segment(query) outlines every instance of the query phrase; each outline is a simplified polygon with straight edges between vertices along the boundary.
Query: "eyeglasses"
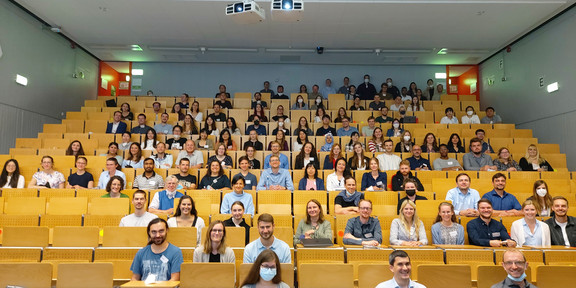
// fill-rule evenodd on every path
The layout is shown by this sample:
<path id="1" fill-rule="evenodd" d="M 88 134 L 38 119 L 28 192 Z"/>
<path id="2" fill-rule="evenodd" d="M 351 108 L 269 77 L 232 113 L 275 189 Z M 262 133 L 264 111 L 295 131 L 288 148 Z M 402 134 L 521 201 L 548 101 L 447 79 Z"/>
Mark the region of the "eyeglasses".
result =
<path id="1" fill-rule="evenodd" d="M 219 229 L 214 229 L 210 232 L 219 233 L 223 233 L 223 230 Z"/>
<path id="2" fill-rule="evenodd" d="M 366 211 L 373 209 L 370 207 L 359 207 L 359 210 L 368 210 Z"/>
<path id="3" fill-rule="evenodd" d="M 506 266 L 512 266 L 514 264 L 516 266 L 524 266 L 526 262 L 527 261 L 507 261 L 502 263 Z"/>

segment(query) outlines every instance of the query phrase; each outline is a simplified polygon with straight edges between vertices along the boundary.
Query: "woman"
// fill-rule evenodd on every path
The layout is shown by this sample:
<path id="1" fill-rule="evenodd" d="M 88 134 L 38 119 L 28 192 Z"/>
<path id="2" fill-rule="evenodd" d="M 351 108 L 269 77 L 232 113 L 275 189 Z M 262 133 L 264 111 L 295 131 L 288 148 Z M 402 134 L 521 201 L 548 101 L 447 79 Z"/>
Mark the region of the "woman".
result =
<path id="1" fill-rule="evenodd" d="M 241 288 L 263 288 L 267 287 L 284 288 L 289 288 L 290 286 L 281 281 L 281 267 L 279 259 L 275 252 L 269 249 L 266 249 L 260 253 L 256 259 L 244 281 L 241 286 Z"/>
<path id="2" fill-rule="evenodd" d="M 142 142 L 141 147 L 142 150 L 148 150 L 153 151 L 156 149 L 156 145 L 157 145 L 159 141 L 157 139 L 157 134 L 155 130 L 155 129 L 152 128 L 147 131 L 145 141 Z"/>
<path id="3" fill-rule="evenodd" d="M 65 153 L 65 155 L 71 155 L 76 157 L 74 158 L 78 158 L 78 156 L 86 155 L 85 154 L 81 143 L 79 140 L 75 140 L 71 142 L 67 149 Z"/>
<path id="4" fill-rule="evenodd" d="M 227 120 L 227 126 L 225 130 L 229 131 L 231 135 L 236 135 L 240 136 L 242 135 L 240 130 L 237 125 L 235 118 L 231 117 L 230 116 Z"/>
<path id="5" fill-rule="evenodd" d="M 351 176 L 350 170 L 344 158 L 339 158 L 336 162 L 335 168 L 333 173 L 329 174 L 326 178 L 326 186 L 328 191 L 342 191 L 346 189 L 344 180 L 346 176 Z"/>
<path id="6" fill-rule="evenodd" d="M 361 100 L 359 96 L 355 96 L 354 99 L 353 104 L 350 108 L 351 111 L 363 111 L 366 109 L 362 106 L 361 105 Z"/>
<path id="7" fill-rule="evenodd" d="M 171 113 L 176 114 L 177 114 L 178 121 L 183 121 L 185 116 L 184 112 L 180 103 L 175 103 L 172 108 Z"/>
<path id="8" fill-rule="evenodd" d="M 361 187 L 361 191 L 386 191 L 387 187 L 387 176 L 386 172 L 380 171 L 379 166 L 379 161 L 376 157 L 370 158 L 369 165 L 370 171 L 363 174 L 362 178 Z"/>
<path id="9" fill-rule="evenodd" d="M 338 110 L 337 116 L 334 120 L 334 123 L 341 123 L 343 118 L 345 117 L 349 117 L 344 107 L 340 107 Z"/>
<path id="10" fill-rule="evenodd" d="M 184 146 L 187 139 L 186 137 L 183 138 L 181 137 L 183 128 L 179 125 L 175 125 L 172 129 L 172 132 L 173 138 L 169 138 L 166 142 L 168 149 L 173 150 L 171 149 L 178 150 L 182 150 Z"/>
<path id="11" fill-rule="evenodd" d="M 121 150 L 129 150 L 129 149 L 133 142 L 131 142 L 131 133 L 129 132 L 124 132 L 122 135 L 122 143 L 117 147 Z M 121 163 L 121 162 L 122 161 L 118 162 Z"/>
<path id="12" fill-rule="evenodd" d="M 134 120 L 134 116 L 132 112 L 131 113 L 131 108 L 129 104 L 128 103 L 124 103 L 122 104 L 121 105 L 121 109 L 120 109 L 122 113 L 122 120 L 127 120 L 131 121 Z"/>
<path id="13" fill-rule="evenodd" d="M 429 134 L 428 132 L 424 138 L 424 140 L 422 146 L 421 145 L 422 152 L 429 153 L 435 153 L 439 152 L 439 149 L 437 140 L 434 134 L 429 132 Z"/>
<path id="14" fill-rule="evenodd" d="M 93 175 L 85 170 L 87 164 L 87 160 L 84 156 L 79 156 L 76 160 L 75 166 L 77 169 L 76 173 L 69 175 L 67 183 L 66 188 L 71 189 L 90 189 L 94 188 L 94 180 Z"/>
<path id="15" fill-rule="evenodd" d="M 402 133 L 401 142 L 397 143 L 396 147 L 395 148 L 395 152 L 401 152 L 403 153 L 412 151 L 412 147 L 414 144 L 411 137 L 411 133 L 407 130 L 406 130 Z"/>
<path id="16" fill-rule="evenodd" d="M 385 139 L 384 138 L 382 129 L 380 127 L 376 127 L 372 136 L 372 138 L 368 143 L 368 147 L 369 151 L 373 153 L 380 152 L 384 152 L 384 143 Z"/>
<path id="17" fill-rule="evenodd" d="M 247 159 L 248 158 L 250 165 L 250 169 L 261 169 L 261 164 L 259 160 L 254 157 L 256 151 L 254 147 L 253 146 L 249 146 L 245 149 Z"/>
<path id="18" fill-rule="evenodd" d="M 553 204 L 552 197 L 549 192 L 548 187 L 546 182 L 542 180 L 535 180 L 533 187 L 533 195 L 526 200 L 532 200 L 534 207 L 535 205 L 536 211 L 538 216 L 546 217 L 550 217 L 554 216 L 554 212 L 551 212 L 552 202 Z"/>
<path id="19" fill-rule="evenodd" d="M 200 135 L 199 139 L 195 141 L 195 142 L 197 149 L 202 150 L 210 150 L 214 149 L 214 142 L 210 139 L 208 139 L 208 137 L 209 133 L 207 129 L 204 129 L 200 130 Z"/>
<path id="20" fill-rule="evenodd" d="M 254 174 L 250 173 L 250 161 L 247 155 L 241 156 L 238 161 L 238 165 L 240 169 L 239 173 L 233 176 L 232 181 L 232 187 L 234 188 L 235 179 L 236 178 L 241 176 L 243 179 L 243 188 L 241 189 L 251 190 L 255 190 L 258 181 L 257 180 L 256 176 Z"/>
<path id="21" fill-rule="evenodd" d="M 294 167 L 295 165 L 295 169 L 302 169 L 308 165 L 310 163 L 312 163 L 317 170 L 320 166 L 318 156 L 315 149 L 313 144 L 309 142 L 306 142 L 303 147 L 303 148 L 300 152 L 296 157 Z"/>
<path id="22" fill-rule="evenodd" d="M 356 87 L 354 85 L 350 85 L 348 88 L 349 91 L 347 95 L 346 96 L 346 100 L 352 100 L 359 96 L 359 94 L 355 91 L 357 91 Z"/>
<path id="23" fill-rule="evenodd" d="M 216 124 L 214 118 L 210 116 L 208 116 L 205 121 L 204 129 L 206 129 L 208 134 L 209 135 L 213 135 L 217 137 L 218 137 L 220 132 L 216 126 Z"/>
<path id="24" fill-rule="evenodd" d="M 481 123 L 479 118 L 478 115 L 476 115 L 474 108 L 471 106 L 467 106 L 466 109 L 466 115 L 462 116 L 461 121 L 462 124 L 479 124 Z"/>
<path id="25" fill-rule="evenodd" d="M 289 116 L 285 115 L 284 114 L 284 109 L 283 105 L 278 105 L 277 110 L 277 114 L 271 118 L 273 119 L 272 120 L 277 122 L 281 119 L 285 122 L 289 123 L 290 121 Z"/>
<path id="26" fill-rule="evenodd" d="M 527 147 L 527 152 L 525 157 L 521 158 L 519 164 L 520 168 L 524 171 L 555 171 L 552 167 L 544 158 L 540 156 L 537 146 L 532 144 Z"/>
<path id="27" fill-rule="evenodd" d="M 348 161 L 348 166 L 352 170 L 365 170 L 369 167 L 369 163 L 370 159 L 369 158 L 365 156 L 363 147 L 361 143 L 357 142 L 353 145 L 354 149 L 353 155 Z"/>
<path id="28" fill-rule="evenodd" d="M 122 164 L 122 168 L 143 168 L 143 160 L 142 151 L 140 145 L 137 143 L 132 143 L 129 150 L 128 151 L 128 155 Z"/>
<path id="29" fill-rule="evenodd" d="M 394 219 L 392 222 L 390 232 L 390 245 L 412 246 L 415 247 L 427 245 L 428 241 L 426 236 L 426 232 L 422 221 L 418 219 L 415 202 L 409 200 L 403 202 L 401 208 L 401 212 L 398 218 Z"/>
<path id="30" fill-rule="evenodd" d="M 440 124 L 459 124 L 457 117 L 454 116 L 454 111 L 452 107 L 447 107 L 445 110 L 445 116 L 441 119 Z"/>
<path id="31" fill-rule="evenodd" d="M 523 218 L 513 222 L 511 228 L 510 237 L 517 243 L 518 247 L 527 246 L 539 246 L 550 247 L 551 245 L 550 229 L 548 225 L 536 218 L 538 212 L 532 200 L 526 200 L 522 205 Z"/>
<path id="32" fill-rule="evenodd" d="M 193 258 L 193 262 L 198 263 L 235 263 L 235 255 L 232 249 L 226 245 L 226 229 L 221 220 L 214 220 L 208 227 L 203 245 L 199 245 L 194 251 Z"/>
<path id="33" fill-rule="evenodd" d="M 215 146 L 216 147 L 215 154 L 210 157 L 209 158 L 207 162 L 209 163 L 216 161 L 222 164 L 223 169 L 232 169 L 233 163 L 231 156 L 227 155 L 227 149 L 225 144 L 224 143 L 220 143 Z M 210 164 L 206 168 L 211 168 Z"/>
<path id="34" fill-rule="evenodd" d="M 194 119 L 190 114 L 186 114 L 184 117 L 183 126 L 182 124 L 183 132 L 186 135 L 197 135 L 198 133 L 198 128 Z"/>
<path id="35" fill-rule="evenodd" d="M 321 191 L 325 190 L 324 183 L 323 179 L 318 178 L 318 171 L 315 166 L 314 163 L 310 162 L 305 167 L 305 177 L 300 180 L 299 183 L 298 190 L 312 190 Z"/>
<path id="36" fill-rule="evenodd" d="M 314 136 L 314 132 L 309 127 L 308 121 L 306 117 L 302 116 L 299 120 L 298 125 L 294 130 L 293 136 L 298 136 L 299 130 L 305 130 L 306 135 L 310 136 Z"/>
<path id="37" fill-rule="evenodd" d="M 456 245 L 464 245 L 464 229 L 462 225 L 458 224 L 456 216 L 454 212 L 454 208 L 452 204 L 448 202 L 441 202 L 438 208 L 438 214 L 436 218 L 434 223 L 431 228 L 431 232 L 433 237 L 433 244 Z"/>
<path id="38" fill-rule="evenodd" d="M 494 159 L 493 161 L 493 165 L 497 166 L 497 170 L 500 171 L 521 171 L 521 169 L 517 162 L 513 160 L 511 155 L 509 151 L 506 147 L 501 147 L 498 151 L 498 158 Z"/>
<path id="39" fill-rule="evenodd" d="M 99 155 L 102 156 L 106 156 L 106 159 L 111 158 L 116 158 L 119 164 L 123 162 L 123 157 L 120 155 L 118 155 L 118 151 L 119 147 L 118 143 L 114 142 L 110 142 L 108 146 L 108 153 Z"/>
<path id="40" fill-rule="evenodd" d="M 112 176 L 106 185 L 105 191 L 106 189 L 107 194 L 102 195 L 101 198 L 130 198 L 129 196 L 121 192 L 125 184 L 124 180 L 122 177 L 118 176 Z"/>
<path id="41" fill-rule="evenodd" d="M 365 148 L 364 144 L 362 143 L 360 143 L 360 141 L 359 137 L 360 137 L 358 132 L 355 131 L 351 133 L 350 140 L 348 143 L 345 147 L 345 152 L 354 152 L 354 147 L 355 143 L 359 143 L 361 144 L 363 149 Z"/>
<path id="42" fill-rule="evenodd" d="M 223 222 L 224 226 L 229 227 L 244 227 L 245 229 L 245 242 L 246 246 L 250 241 L 249 240 L 249 234 L 250 227 L 245 221 L 243 217 L 244 213 L 244 204 L 240 201 L 235 201 L 231 206 L 230 211 L 231 209 L 231 218 L 226 220 Z"/>
<path id="43" fill-rule="evenodd" d="M 27 188 L 59 188 L 61 189 L 65 187 L 65 179 L 63 174 L 57 171 L 53 170 L 54 159 L 50 156 L 43 156 L 41 160 L 42 171 L 36 172 L 33 176 Z"/>
<path id="44" fill-rule="evenodd" d="M 195 204 L 191 196 L 187 195 L 183 195 L 180 199 L 175 212 L 174 216 L 170 217 L 167 222 L 169 228 L 176 227 L 197 227 L 197 242 L 195 243 L 200 243 L 201 237 L 201 232 L 203 227 L 205 227 L 205 221 L 200 217 L 198 217 L 197 208 L 196 210 Z"/>
<path id="45" fill-rule="evenodd" d="M 322 118 L 326 113 L 326 112 L 324 107 L 317 107 L 314 119 L 314 123 L 322 123 Z"/>
<path id="46" fill-rule="evenodd" d="M 297 97 L 296 101 L 293 105 L 291 109 L 294 110 L 309 110 L 308 104 L 305 101 L 303 96 L 299 94 Z"/>
<path id="47" fill-rule="evenodd" d="M 411 103 L 407 108 L 407 111 L 425 111 L 418 97 L 418 96 L 414 95 L 416 96 L 412 96 Z"/>
<path id="48" fill-rule="evenodd" d="M 253 114 L 249 116 L 248 121 L 249 122 L 253 122 L 256 115 L 260 121 L 261 122 L 268 122 L 268 118 L 266 117 L 264 113 L 264 109 L 262 105 L 260 104 L 256 104 Z"/>
<path id="49" fill-rule="evenodd" d="M 310 110 L 316 110 L 316 112 L 318 108 L 322 108 L 324 109 L 325 107 L 323 103 L 323 98 L 321 96 L 317 96 L 314 103 L 310 106 Z M 320 118 L 321 120 L 321 117 Z"/>
<path id="50" fill-rule="evenodd" d="M 283 132 L 284 135 L 286 135 L 290 136 L 290 130 L 288 129 L 286 124 L 289 124 L 282 119 L 279 119 L 277 123 L 277 127 L 276 128 L 272 130 L 272 135 L 277 135 L 279 131 Z"/>
<path id="51" fill-rule="evenodd" d="M 331 133 L 327 133 L 324 137 L 325 137 L 325 144 L 321 147 L 320 151 L 323 152 L 327 152 L 331 151 L 332 148 L 335 143 L 334 144 L 334 139 L 332 134 Z"/>
<path id="52" fill-rule="evenodd" d="M 415 82 L 411 82 L 408 88 L 407 95 L 412 96 L 410 97 L 416 96 L 417 92 L 418 89 L 416 84 Z"/>
<path id="53" fill-rule="evenodd" d="M 1 174 L 0 175 L 0 188 L 25 188 L 25 180 L 24 176 L 20 175 L 19 166 L 18 161 L 14 159 L 10 159 L 6 161 Z"/>
<path id="54" fill-rule="evenodd" d="M 230 131 L 228 129 L 224 129 L 220 134 L 218 141 L 215 146 L 220 146 L 218 145 L 223 144 L 226 148 L 226 150 L 236 151 L 237 150 L 237 146 L 235 142 L 232 140 Z"/>
<path id="55" fill-rule="evenodd" d="M 457 133 L 453 133 L 450 137 L 450 142 L 448 143 L 447 144 L 449 152 L 450 153 L 465 153 L 465 150 L 462 144 L 462 141 L 460 137 Z"/>
<path id="56" fill-rule="evenodd" d="M 301 243 L 301 239 L 330 239 L 332 242 L 333 236 L 330 222 L 324 219 L 323 210 L 321 205 L 319 201 L 315 199 L 310 199 L 307 204 L 306 215 L 306 220 L 302 219 L 299 223 L 296 232 L 294 236 L 294 245 Z"/>
<path id="57" fill-rule="evenodd" d="M 253 216 L 255 212 L 254 201 L 252 195 L 243 191 L 246 186 L 246 179 L 240 174 L 238 174 L 233 177 L 232 181 L 232 185 L 233 191 L 224 195 L 221 206 L 220 213 L 223 214 L 230 214 L 231 212 L 232 204 L 236 201 L 240 201 L 243 203 L 243 207 L 244 213 L 249 214 Z M 256 186 L 257 182 L 252 185 Z"/>
<path id="58" fill-rule="evenodd" d="M 224 175 L 224 171 L 220 163 L 220 161 L 216 160 L 208 161 L 209 172 L 202 178 L 199 185 L 200 189 L 216 190 L 217 189 L 231 189 L 230 181 L 228 177 Z"/>
<path id="59" fill-rule="evenodd" d="M 386 136 L 389 137 L 400 137 L 401 135 L 404 131 L 400 126 L 400 120 L 396 119 L 395 119 L 392 121 L 391 128 L 387 130 Z"/>
<path id="60" fill-rule="evenodd" d="M 306 94 L 308 93 L 307 86 L 305 84 L 301 84 L 303 85 L 300 85 L 299 89 L 299 93 L 306 93 Z"/>
<path id="61" fill-rule="evenodd" d="M 276 137 L 276 141 L 280 143 L 280 151 L 289 151 L 289 148 L 288 141 L 286 141 L 285 133 L 284 130 L 279 129 L 275 135 Z M 269 152 L 271 150 L 272 142 L 274 141 L 270 141 L 268 148 Z M 281 123 L 283 122 L 278 122 Z"/>
<path id="62" fill-rule="evenodd" d="M 196 122 L 201 123 L 203 120 L 203 114 L 199 109 L 199 103 L 198 101 L 194 101 L 191 106 L 191 108 L 188 113 L 188 114 L 192 116 Z"/>
<path id="63" fill-rule="evenodd" d="M 423 97 L 424 97 L 429 100 L 433 100 L 432 99 L 435 94 L 434 86 L 434 82 L 432 79 L 428 79 L 426 88 L 423 93 Z M 436 95 L 439 96 L 436 98 L 440 98 L 440 95 Z"/>
<path id="64" fill-rule="evenodd" d="M 335 165 L 337 160 L 342 158 L 343 160 L 344 155 L 341 148 L 340 144 L 335 143 L 337 144 L 332 145 L 329 155 L 326 155 L 323 168 L 325 170 L 329 170 L 334 169 L 336 165 Z"/>
<path id="65" fill-rule="evenodd" d="M 292 152 L 300 152 L 305 143 L 309 142 L 308 137 L 305 130 L 299 129 L 297 129 L 298 134 L 296 139 L 293 143 L 293 147 Z"/>

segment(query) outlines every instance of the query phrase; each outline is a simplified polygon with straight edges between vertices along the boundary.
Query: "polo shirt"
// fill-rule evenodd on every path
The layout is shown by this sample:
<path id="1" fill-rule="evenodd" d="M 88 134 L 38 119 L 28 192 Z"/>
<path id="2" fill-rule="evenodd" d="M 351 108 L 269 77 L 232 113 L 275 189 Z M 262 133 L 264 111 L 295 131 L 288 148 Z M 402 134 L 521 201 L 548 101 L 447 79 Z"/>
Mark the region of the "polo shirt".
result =
<path id="1" fill-rule="evenodd" d="M 243 263 L 254 263 L 259 254 L 267 248 L 262 243 L 260 238 L 259 238 L 245 246 L 243 258 Z M 269 249 L 276 253 L 281 263 L 291 263 L 291 257 L 290 248 L 287 243 L 275 237 L 272 244 Z"/>
<path id="2" fill-rule="evenodd" d="M 416 168 L 420 168 L 424 165 L 430 169 L 432 168 L 429 160 L 424 158 L 425 157 L 419 157 L 421 158 L 417 159 L 413 156 L 406 159 L 407 160 L 411 163 L 410 164 L 411 170 L 415 170 Z"/>
<path id="3" fill-rule="evenodd" d="M 477 190 L 469 188 L 466 194 L 462 193 L 458 187 L 450 189 L 447 193 L 445 200 L 451 200 L 454 207 L 454 211 L 455 215 L 459 215 L 460 210 L 473 209 L 477 210 L 477 203 L 480 199 L 479 193 Z"/>
<path id="4" fill-rule="evenodd" d="M 154 172 L 153 172 L 152 176 L 148 178 L 144 174 L 136 176 L 133 183 L 133 188 L 136 189 L 147 190 L 156 189 L 160 189 L 164 187 L 164 181 L 162 177 Z"/>

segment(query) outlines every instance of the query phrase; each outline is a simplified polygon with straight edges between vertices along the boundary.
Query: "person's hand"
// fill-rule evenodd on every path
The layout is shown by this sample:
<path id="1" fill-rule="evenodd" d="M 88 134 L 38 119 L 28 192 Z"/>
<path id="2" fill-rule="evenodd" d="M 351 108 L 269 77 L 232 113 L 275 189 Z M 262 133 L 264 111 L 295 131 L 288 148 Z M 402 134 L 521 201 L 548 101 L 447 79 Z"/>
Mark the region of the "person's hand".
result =
<path id="1" fill-rule="evenodd" d="M 509 239 L 505 241 L 506 245 L 506 247 L 515 248 L 517 244 L 514 240 L 510 239 Z"/>
<path id="2" fill-rule="evenodd" d="M 517 169 L 513 167 L 511 167 L 506 170 L 508 171 L 517 171 Z"/>
<path id="3" fill-rule="evenodd" d="M 502 241 L 498 240 L 490 240 L 490 242 L 489 242 L 491 247 L 501 247 L 502 245 Z"/>
<path id="4" fill-rule="evenodd" d="M 307 231 L 304 234 L 306 239 L 310 239 L 311 237 L 315 232 L 316 231 L 312 229 Z"/>
<path id="5" fill-rule="evenodd" d="M 377 246 L 379 245 L 378 241 L 374 240 L 370 240 L 366 241 L 362 241 L 362 245 L 365 246 Z"/>
<path id="6" fill-rule="evenodd" d="M 170 208 L 170 209 L 164 211 L 167 213 L 167 214 L 172 215 L 174 211 L 174 208 Z"/>

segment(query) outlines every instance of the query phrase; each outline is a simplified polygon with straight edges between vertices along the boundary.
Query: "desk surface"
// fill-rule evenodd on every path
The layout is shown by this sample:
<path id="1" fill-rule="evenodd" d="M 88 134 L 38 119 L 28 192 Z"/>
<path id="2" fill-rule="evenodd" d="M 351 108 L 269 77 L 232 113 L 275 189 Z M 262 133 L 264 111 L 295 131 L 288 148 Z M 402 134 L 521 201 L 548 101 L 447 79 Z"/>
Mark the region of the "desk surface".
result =
<path id="1" fill-rule="evenodd" d="M 120 286 L 122 287 L 135 288 L 149 287 L 162 288 L 172 288 L 177 287 L 180 283 L 180 281 L 159 281 L 155 283 L 151 284 L 147 284 L 146 285 L 144 281 L 130 281 Z"/>

